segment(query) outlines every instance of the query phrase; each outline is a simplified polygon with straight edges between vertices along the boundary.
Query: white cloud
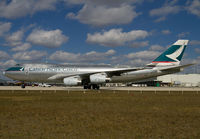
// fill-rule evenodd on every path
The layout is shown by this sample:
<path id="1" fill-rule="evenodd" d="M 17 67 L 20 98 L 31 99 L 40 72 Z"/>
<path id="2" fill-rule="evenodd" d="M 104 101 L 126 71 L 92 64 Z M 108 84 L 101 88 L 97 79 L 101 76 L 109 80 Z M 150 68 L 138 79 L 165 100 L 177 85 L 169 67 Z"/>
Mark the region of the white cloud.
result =
<path id="1" fill-rule="evenodd" d="M 27 41 L 28 41 L 35 45 L 45 46 L 46 47 L 53 48 L 58 47 L 64 43 L 68 41 L 68 37 L 63 34 L 62 35 L 62 31 L 58 29 L 54 30 L 50 30 L 50 31 L 35 29 L 37 30 L 33 30 L 33 32 L 27 37 Z"/>
<path id="2" fill-rule="evenodd" d="M 200 54 L 200 48 L 195 48 L 195 52 L 199 54 Z"/>
<path id="3" fill-rule="evenodd" d="M 135 12 L 133 4 L 140 3 L 144 2 L 142 1 L 144 0 L 12 0 L 8 1 L 4 0 L 0 2 L 0 17 L 2 17 L 10 19 L 14 19 L 22 17 L 29 15 L 32 15 L 37 12 L 42 11 L 51 10 L 55 10 L 56 8 L 56 4 L 60 2 L 60 3 L 64 1 L 69 4 L 79 4 L 83 5 L 83 6 L 80 11 L 76 14 L 72 13 L 68 13 L 67 16 L 78 20 L 82 23 L 97 26 L 109 25 L 116 24 L 125 24 L 129 23 L 135 18 L 139 15 Z"/>
<path id="4" fill-rule="evenodd" d="M 144 66 L 152 61 L 150 60 L 152 59 L 132 59 L 134 60 L 127 61 L 127 63 L 125 64 L 136 66 L 136 67 L 140 66 Z"/>
<path id="5" fill-rule="evenodd" d="M 141 51 L 139 52 L 133 53 L 129 53 L 126 57 L 130 59 L 148 59 L 153 60 L 153 58 L 156 58 L 160 53 L 156 51 Z"/>
<path id="6" fill-rule="evenodd" d="M 11 24 L 10 22 L 0 22 L 0 36 L 6 35 L 4 34 L 7 33 L 9 30 L 10 32 Z"/>
<path id="7" fill-rule="evenodd" d="M 150 45 L 150 50 L 155 51 L 161 51 L 165 49 L 165 48 L 159 45 L 152 45 L 151 47 Z"/>
<path id="8" fill-rule="evenodd" d="M 31 10 L 31 3 L 25 0 L 13 0 L 7 3 L 6 1 L 2 1 L 0 4 L 0 17 L 11 18 L 16 18 L 21 16 L 25 16 L 28 12 L 29 13 L 30 8 Z"/>
<path id="9" fill-rule="evenodd" d="M 165 35 L 167 35 L 171 33 L 171 31 L 169 30 L 162 30 L 161 33 Z"/>
<path id="10" fill-rule="evenodd" d="M 150 13 L 151 16 L 166 16 L 170 14 L 175 14 L 179 12 L 180 11 L 180 7 L 178 6 L 172 6 L 166 5 L 168 6 L 163 6 L 163 7 L 151 10 Z"/>
<path id="11" fill-rule="evenodd" d="M 56 8 L 55 5 L 58 0 L 12 0 L 8 2 L 4 0 L 0 2 L 0 17 L 4 17 L 6 18 L 13 19 L 25 16 L 29 14 L 34 14 L 36 12 L 46 10 L 54 10 Z"/>
<path id="12" fill-rule="evenodd" d="M 31 50 L 33 51 L 19 52 L 13 55 L 13 58 L 17 60 L 39 60 L 43 58 L 43 57 L 47 55 L 47 53 L 43 51 Z"/>
<path id="13" fill-rule="evenodd" d="M 136 66 L 143 66 L 149 63 L 153 60 L 160 55 L 160 52 L 156 51 L 138 51 L 140 52 L 130 53 L 125 55 L 119 56 L 113 60 L 115 61 L 113 62 L 120 64 L 119 61 L 123 64 L 126 65 L 133 66 L 131 67 Z"/>
<path id="14" fill-rule="evenodd" d="M 11 46 L 14 46 L 21 45 L 22 42 L 21 42 L 23 38 L 24 34 L 24 31 L 22 30 L 18 30 L 20 31 L 15 32 L 10 35 L 6 36 L 6 41 L 9 43 L 5 45 Z"/>
<path id="15" fill-rule="evenodd" d="M 196 57 L 195 59 L 184 57 L 183 58 L 181 62 L 184 66 L 184 64 L 189 64 L 194 63 L 196 66 L 196 64 L 200 64 L 199 60 L 200 62 L 200 57 Z M 188 71 L 190 69 L 191 70 L 189 67 Z M 189 71 L 190 73 L 192 72 L 190 71 Z M 192 67 L 192 66 L 191 65 L 191 67 Z M 186 67 L 186 69 L 187 69 L 187 68 Z"/>
<path id="16" fill-rule="evenodd" d="M 79 59 L 77 58 L 81 55 L 80 54 L 68 53 L 69 52 L 60 51 L 56 51 L 56 52 L 52 54 L 49 58 L 52 60 L 59 61 L 65 61 L 68 62 L 66 61 L 70 62 L 68 61 L 73 62 L 75 61 Z"/>
<path id="17" fill-rule="evenodd" d="M 15 60 L 7 60 L 7 61 L 0 63 L 0 65 L 2 68 L 6 68 L 11 67 L 17 64 Z"/>
<path id="18" fill-rule="evenodd" d="M 143 30 L 135 30 L 128 32 L 122 32 L 122 29 L 112 29 L 106 32 L 107 31 L 105 31 L 101 33 L 90 34 L 87 34 L 87 40 L 86 40 L 88 43 L 97 44 L 104 46 L 121 46 L 126 45 L 131 42 L 138 39 L 142 39 L 148 36 L 148 32 Z"/>
<path id="19" fill-rule="evenodd" d="M 109 55 L 113 55 L 117 52 L 116 51 L 111 49 L 112 50 L 109 50 L 104 54 Z"/>
<path id="20" fill-rule="evenodd" d="M 159 8 L 153 9 L 149 12 L 150 16 L 153 16 L 160 17 L 154 21 L 157 22 L 158 22 L 166 20 L 166 17 L 171 14 L 176 14 L 180 12 L 183 8 L 180 7 L 182 6 L 175 5 L 177 2 L 177 0 L 170 0 L 172 1 L 167 1 L 163 6 Z"/>
<path id="21" fill-rule="evenodd" d="M 31 45 L 28 43 L 24 43 L 24 44 L 17 46 L 11 49 L 11 51 L 25 51 L 29 49 L 30 47 L 31 49 Z"/>
<path id="22" fill-rule="evenodd" d="M 70 4 L 88 4 L 103 5 L 114 6 L 118 6 L 122 4 L 132 4 L 141 3 L 144 1 L 142 0 L 63 0 L 66 2 Z"/>
<path id="23" fill-rule="evenodd" d="M 49 58 L 52 60 L 57 61 L 68 62 L 73 63 L 71 62 L 79 63 L 83 63 L 81 62 L 85 63 L 96 62 L 103 60 L 105 60 L 110 56 L 111 56 L 115 54 L 115 51 L 113 50 L 108 50 L 108 51 L 104 53 L 100 53 L 95 51 L 93 51 L 83 54 L 77 53 L 79 54 L 72 53 L 61 51 L 57 51 L 50 56 Z"/>
<path id="24" fill-rule="evenodd" d="M 193 0 L 190 4 L 186 9 L 191 13 L 200 17 L 200 0 Z"/>
<path id="25" fill-rule="evenodd" d="M 0 60 L 6 59 L 10 59 L 10 57 L 6 52 L 2 51 L 0 51 Z"/>
<path id="26" fill-rule="evenodd" d="M 111 59 L 112 63 L 127 66 L 127 65 L 132 67 L 137 66 L 143 66 L 149 63 L 153 60 L 158 56 L 159 56 L 160 52 L 154 51 L 141 51 L 139 52 L 131 53 L 123 55 L 113 56 Z"/>
<path id="27" fill-rule="evenodd" d="M 36 1 L 34 0 L 35 4 L 34 2 L 34 7 L 32 11 L 32 14 L 34 12 L 46 10 L 55 10 L 56 8 L 56 3 L 60 0 L 40 0 Z"/>
<path id="28" fill-rule="evenodd" d="M 71 13 L 67 14 L 67 17 L 79 20 L 81 23 L 88 24 L 95 26 L 100 26 L 118 24 L 127 24 L 131 22 L 132 20 L 138 16 L 138 12 L 137 14 L 134 10 L 134 7 L 130 5 L 123 4 L 117 7 L 111 7 L 104 5 L 99 6 L 91 4 L 85 4 L 81 10 L 79 11 L 77 15 L 76 15 L 73 13 Z"/>
<path id="29" fill-rule="evenodd" d="M 159 17 L 159 18 L 154 21 L 155 22 L 159 22 L 167 20 L 166 19 L 166 17 Z"/>
<path id="30" fill-rule="evenodd" d="M 21 30 L 18 31 L 11 34 L 13 35 L 11 35 L 6 38 L 8 42 L 9 41 L 21 41 L 23 37 L 24 32 Z"/>
<path id="31" fill-rule="evenodd" d="M 94 51 L 89 52 L 81 56 L 80 59 L 84 60 L 82 61 L 85 62 L 95 62 L 100 60 L 104 60 L 108 58 L 110 56 L 114 55 L 116 52 L 113 50 L 108 50 L 107 52 L 103 53 L 98 52 Z"/>
<path id="32" fill-rule="evenodd" d="M 178 34 L 178 38 L 182 39 L 189 35 L 191 33 L 189 32 L 182 32 Z"/>
<path id="33" fill-rule="evenodd" d="M 200 45 L 200 41 L 198 40 L 193 40 L 188 42 L 190 43 L 188 44 L 193 45 Z"/>
<path id="34" fill-rule="evenodd" d="M 131 47 L 137 48 L 140 47 L 144 47 L 149 45 L 149 42 L 147 41 L 144 41 L 140 42 L 134 42 L 129 45 Z"/>
<path id="35" fill-rule="evenodd" d="M 0 2 L 0 17 L 4 17 L 6 18 L 13 19 L 26 16 L 28 15 L 32 15 L 37 12 L 42 11 L 51 10 L 55 10 L 56 8 L 56 4 L 58 3 L 65 2 L 68 4 L 79 4 L 84 5 L 83 8 L 86 5 L 94 5 L 98 7 L 99 6 L 101 7 L 108 6 L 108 8 L 116 7 L 120 8 L 120 5 L 126 5 L 140 3 L 144 1 L 142 0 L 12 0 L 8 1 L 4 0 Z"/>

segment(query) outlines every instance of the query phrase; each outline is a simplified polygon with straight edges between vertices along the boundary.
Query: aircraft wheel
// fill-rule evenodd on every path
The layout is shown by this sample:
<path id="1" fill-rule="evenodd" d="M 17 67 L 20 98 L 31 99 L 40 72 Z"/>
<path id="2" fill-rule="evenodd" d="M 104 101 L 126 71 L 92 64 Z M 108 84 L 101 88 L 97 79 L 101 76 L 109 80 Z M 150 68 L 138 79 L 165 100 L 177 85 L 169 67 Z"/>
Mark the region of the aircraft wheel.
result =
<path id="1" fill-rule="evenodd" d="M 22 88 L 24 89 L 25 88 L 25 84 L 22 84 L 21 87 Z"/>
<path id="2" fill-rule="evenodd" d="M 91 89 L 91 85 L 84 85 L 84 89 Z"/>
<path id="3" fill-rule="evenodd" d="M 93 89 L 99 90 L 100 87 L 96 84 L 93 84 L 92 86 L 92 90 Z"/>
<path id="4" fill-rule="evenodd" d="M 86 85 L 83 86 L 84 89 L 88 89 L 88 86 Z"/>
<path id="5" fill-rule="evenodd" d="M 88 89 L 91 89 L 91 85 L 88 85 Z"/>

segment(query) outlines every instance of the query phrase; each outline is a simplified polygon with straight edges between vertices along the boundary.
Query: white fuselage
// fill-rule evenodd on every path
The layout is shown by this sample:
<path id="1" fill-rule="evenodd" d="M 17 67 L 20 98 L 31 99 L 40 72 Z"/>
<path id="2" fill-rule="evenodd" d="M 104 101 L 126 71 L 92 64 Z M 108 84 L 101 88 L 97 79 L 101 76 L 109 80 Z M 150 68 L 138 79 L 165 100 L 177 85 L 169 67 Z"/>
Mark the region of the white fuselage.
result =
<path id="1" fill-rule="evenodd" d="M 59 79 L 53 80 L 49 79 L 53 76 L 58 74 L 62 74 L 66 76 L 73 76 L 77 75 L 90 73 L 99 72 L 111 71 L 116 69 L 120 69 L 121 68 L 105 67 L 101 67 L 87 66 L 83 67 L 79 66 L 51 66 L 43 64 L 34 65 L 32 64 L 27 64 L 29 65 L 25 65 L 23 70 L 21 71 L 6 71 L 5 74 L 8 77 L 12 79 L 21 81 L 30 82 L 52 83 L 63 83 L 63 79 Z M 122 83 L 129 82 L 134 82 L 162 75 L 169 74 L 169 72 L 163 72 L 159 70 L 159 69 L 155 67 L 155 68 L 146 69 L 135 71 L 123 73 L 118 76 L 112 76 L 110 81 L 108 82 L 113 83 L 119 83 L 124 82 Z"/>

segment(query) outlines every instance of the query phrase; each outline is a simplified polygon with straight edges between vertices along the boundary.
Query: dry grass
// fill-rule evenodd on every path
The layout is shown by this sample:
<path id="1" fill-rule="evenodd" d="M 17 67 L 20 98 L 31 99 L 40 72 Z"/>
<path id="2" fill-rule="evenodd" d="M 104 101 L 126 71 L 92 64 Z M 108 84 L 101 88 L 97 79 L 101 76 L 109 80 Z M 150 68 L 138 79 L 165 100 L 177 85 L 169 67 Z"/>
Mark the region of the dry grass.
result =
<path id="1" fill-rule="evenodd" d="M 168 92 L 157 92 L 157 94 L 150 92 L 143 93 L 137 92 L 132 92 L 128 93 L 123 91 L 112 93 L 102 91 L 101 93 L 95 92 L 89 92 L 85 93 L 79 92 L 68 93 L 63 91 L 57 91 L 56 93 L 53 91 L 47 91 L 42 93 L 34 91 L 28 93 L 20 91 L 13 93 L 8 91 L 6 92 L 0 91 L 0 138 L 45 138 L 49 139 L 62 138 L 140 138 L 153 138 L 151 139 L 160 138 L 200 138 L 200 94 L 196 94 L 195 92 L 190 92 L 182 94 L 179 92 L 171 92 L 169 95 Z"/>

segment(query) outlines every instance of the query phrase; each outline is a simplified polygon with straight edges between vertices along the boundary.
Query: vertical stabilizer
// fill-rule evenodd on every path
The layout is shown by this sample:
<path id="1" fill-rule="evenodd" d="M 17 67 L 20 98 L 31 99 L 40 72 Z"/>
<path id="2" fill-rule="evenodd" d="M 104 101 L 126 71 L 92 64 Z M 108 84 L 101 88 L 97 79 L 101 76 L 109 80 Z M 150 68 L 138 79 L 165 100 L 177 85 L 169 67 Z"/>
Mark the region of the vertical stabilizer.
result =
<path id="1" fill-rule="evenodd" d="M 189 41 L 187 40 L 178 40 L 170 47 L 158 57 L 154 60 L 153 59 L 152 63 L 148 64 L 148 66 L 164 66 L 175 65 L 179 65 L 184 53 L 186 47 Z"/>

